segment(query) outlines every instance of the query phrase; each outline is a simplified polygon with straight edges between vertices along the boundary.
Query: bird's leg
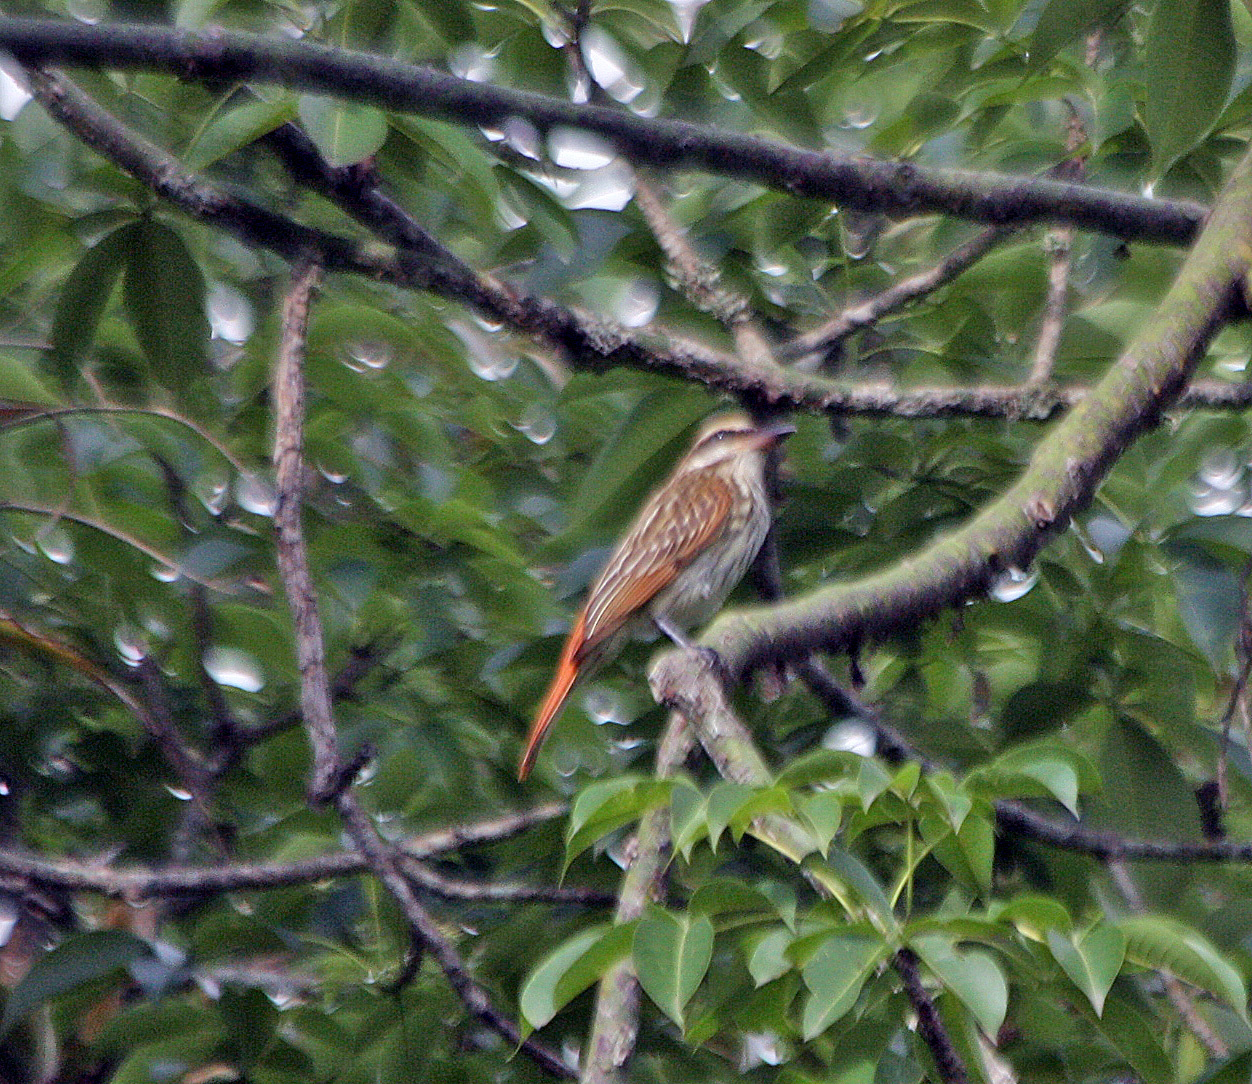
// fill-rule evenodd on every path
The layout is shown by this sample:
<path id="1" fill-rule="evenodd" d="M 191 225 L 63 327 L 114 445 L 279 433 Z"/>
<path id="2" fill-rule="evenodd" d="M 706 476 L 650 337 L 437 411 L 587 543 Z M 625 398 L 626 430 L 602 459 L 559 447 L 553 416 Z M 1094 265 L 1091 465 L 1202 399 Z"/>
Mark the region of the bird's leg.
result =
<path id="1" fill-rule="evenodd" d="M 669 638 L 679 647 L 689 651 L 694 646 L 681 630 L 671 622 L 667 616 L 657 613 L 652 613 L 652 619 L 659 631 Z"/>
<path id="2" fill-rule="evenodd" d="M 721 681 L 726 685 L 727 672 L 720 657 L 714 649 L 701 645 L 695 644 L 664 615 L 653 613 L 652 618 L 653 622 L 660 631 L 669 638 L 679 647 L 685 650 L 694 651 L 701 655 L 710 666 Z"/>

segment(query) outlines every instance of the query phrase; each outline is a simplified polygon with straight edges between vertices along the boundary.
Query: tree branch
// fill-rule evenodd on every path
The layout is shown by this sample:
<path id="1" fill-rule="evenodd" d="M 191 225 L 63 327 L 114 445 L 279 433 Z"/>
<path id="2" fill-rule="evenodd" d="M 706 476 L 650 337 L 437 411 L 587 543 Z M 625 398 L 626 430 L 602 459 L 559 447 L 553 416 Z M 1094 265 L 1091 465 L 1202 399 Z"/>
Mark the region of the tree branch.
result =
<path id="1" fill-rule="evenodd" d="M 485 991 L 472 977 L 457 950 L 419 900 L 407 876 L 405 855 L 382 839 L 352 791 L 350 773 L 341 760 L 332 714 L 323 640 L 301 522 L 303 463 L 304 385 L 303 362 L 310 296 L 319 270 L 313 262 L 301 262 L 285 298 L 274 386 L 275 408 L 274 460 L 276 467 L 277 508 L 275 522 L 279 566 L 296 628 L 296 651 L 305 726 L 315 761 L 309 791 L 312 802 L 333 802 L 355 851 L 398 903 L 416 937 L 436 961 L 467 1010 L 553 1075 L 572 1079 L 575 1074 L 559 1056 L 531 1038 L 524 1039 L 515 1023 L 494 1007 Z"/>
<path id="2" fill-rule="evenodd" d="M 0 849 L 0 872 L 33 883 L 74 891 L 89 891 L 116 898 L 136 900 L 160 896 L 285 887 L 359 873 L 367 868 L 359 854 L 339 851 L 299 861 L 279 863 L 239 862 L 209 866 L 168 866 L 156 869 L 112 867 L 107 860 L 53 861 L 28 856 L 14 850 Z M 436 829 L 406 838 L 397 845 L 405 859 L 421 860 L 475 846 L 503 841 L 568 813 L 568 803 L 551 801 L 524 810 Z"/>
<path id="3" fill-rule="evenodd" d="M 992 227 L 982 231 L 948 253 L 933 266 L 924 271 L 898 280 L 885 289 L 845 310 L 813 330 L 797 336 L 781 348 L 780 353 L 787 357 L 800 359 L 813 354 L 829 354 L 854 332 L 877 323 L 884 316 L 933 292 L 960 275 L 1016 230 L 1005 227 Z"/>
<path id="4" fill-rule="evenodd" d="M 595 1015 L 586 1046 L 579 1084 L 612 1084 L 633 1052 L 639 1028 L 640 989 L 632 960 L 626 959 L 613 965 L 601 978 L 597 988 Z M 642 819 L 632 843 L 633 855 L 621 883 L 614 919 L 615 924 L 624 924 L 640 917 L 648 903 L 658 898 L 663 882 L 670 845 L 668 807 L 652 809 Z M 696 744 L 694 734 L 681 715 L 674 711 L 670 716 L 657 751 L 656 774 L 658 778 L 670 777 L 679 770 Z"/>
<path id="5" fill-rule="evenodd" d="M 498 88 L 374 55 L 217 29 L 199 33 L 148 25 L 102 24 L 0 17 L 0 45 L 22 62 L 168 71 L 183 78 L 267 82 L 326 93 L 466 125 L 494 125 L 519 116 L 543 131 L 566 125 L 600 134 L 632 162 L 670 168 L 696 168 L 858 210 L 901 215 L 940 212 L 998 225 L 1041 221 L 1070 224 L 1128 239 L 1187 244 L 1205 217 L 1205 208 L 1188 202 L 1156 200 L 1058 181 L 925 167 L 858 156 L 808 151 L 769 140 L 674 120 L 643 118 L 622 110 L 576 104 L 527 92 Z"/>
<path id="6" fill-rule="evenodd" d="M 940 1075 L 946 1084 L 965 1084 L 970 1079 L 965 1065 L 938 1013 L 936 1006 L 923 985 L 917 955 L 910 949 L 904 948 L 895 953 L 893 965 L 902 982 L 903 988 L 918 1017 L 918 1031 L 930 1050 Z"/>
<path id="7" fill-rule="evenodd" d="M 880 637 L 916 624 L 948 607 L 985 593 L 999 573 L 1027 566 L 1042 547 L 1088 504 L 1102 480 L 1129 444 L 1176 401 L 1215 332 L 1240 306 L 1240 288 L 1252 261 L 1252 155 L 1237 164 L 1209 222 L 1155 313 L 1097 386 L 1037 446 L 1027 469 L 1013 486 L 962 527 L 942 536 L 915 557 L 855 582 L 828 586 L 791 601 L 723 614 L 700 640 L 717 652 L 732 675 L 771 659 L 796 657 L 817 648 L 832 649 Z"/>
<path id="8" fill-rule="evenodd" d="M 297 266 L 283 307 L 279 353 L 272 385 L 275 420 L 274 452 L 277 500 L 274 517 L 277 540 L 277 560 L 293 617 L 297 665 L 302 678 L 300 685 L 302 715 L 313 752 L 313 768 L 308 792 L 313 803 L 330 801 L 347 782 L 342 776 L 337 737 L 334 727 L 319 616 L 303 539 L 301 499 L 303 460 L 303 424 L 305 392 L 303 354 L 310 299 L 319 273 L 316 265 L 308 261 Z M 320 675 L 321 680 L 310 680 L 307 675 Z"/>
<path id="9" fill-rule="evenodd" d="M 1048 291 L 1042 320 L 1035 344 L 1028 383 L 1039 384 L 1050 380 L 1064 327 L 1068 299 L 1073 235 L 1070 229 L 1058 229 L 1051 232 L 1047 240 L 1049 259 Z"/>
<path id="10" fill-rule="evenodd" d="M 699 382 L 741 398 L 784 409 L 850 415 L 932 418 L 963 416 L 1044 421 L 1073 407 L 1087 395 L 1086 389 L 1000 387 L 895 389 L 887 386 L 843 383 L 773 365 L 763 365 L 671 338 L 634 334 L 440 259 L 369 249 L 348 239 L 308 227 L 244 201 L 193 176 L 171 156 L 129 130 L 66 80 L 43 73 L 31 73 L 31 90 L 53 116 L 93 148 L 192 217 L 290 259 L 311 251 L 325 269 L 352 272 L 453 299 L 561 350 L 582 367 L 594 370 L 621 365 Z M 1240 410 L 1252 403 L 1252 385 L 1205 380 L 1181 398 L 1182 405 Z M 383 229 L 386 220 L 397 236 L 419 227 L 392 204 L 383 217 L 382 196 L 368 220 L 372 228 Z M 357 203 L 365 222 L 366 196 Z"/>

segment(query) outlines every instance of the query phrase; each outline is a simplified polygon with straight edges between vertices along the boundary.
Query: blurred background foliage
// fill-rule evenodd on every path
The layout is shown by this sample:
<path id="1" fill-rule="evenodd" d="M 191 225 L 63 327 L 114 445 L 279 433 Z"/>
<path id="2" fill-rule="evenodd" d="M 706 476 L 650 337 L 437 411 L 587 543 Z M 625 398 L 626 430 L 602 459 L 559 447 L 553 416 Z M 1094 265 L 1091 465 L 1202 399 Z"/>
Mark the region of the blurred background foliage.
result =
<path id="1" fill-rule="evenodd" d="M 662 718 L 641 677 L 650 649 L 640 644 L 573 699 L 528 786 L 513 777 L 520 738 L 582 593 L 618 530 L 718 398 L 696 387 L 628 370 L 591 373 L 449 301 L 341 275 L 324 282 L 310 327 L 306 526 L 332 669 L 368 660 L 336 717 L 345 750 L 375 749 L 358 793 L 395 839 L 560 797 L 577 799 L 571 819 L 438 858 L 441 872 L 480 882 L 563 883 L 615 891 L 633 818 L 668 803 L 680 842 L 666 902 L 623 936 L 602 906 L 432 899 L 431 906 L 497 1004 L 572 1057 L 587 1034 L 594 976 L 630 951 L 649 995 L 632 1080 L 910 1081 L 933 1071 L 884 954 L 892 928 L 905 929 L 975 1078 L 990 1080 L 978 1029 L 1025 1080 L 1246 1080 L 1252 1041 L 1241 980 L 1252 964 L 1251 874 L 1240 864 L 1107 866 L 993 833 L 992 800 L 1010 796 L 1132 836 L 1200 840 L 1195 788 L 1224 771 L 1229 834 L 1252 832 L 1246 718 L 1221 751 L 1222 718 L 1247 665 L 1245 583 L 1252 546 L 1249 427 L 1241 414 L 1175 413 L 1125 453 L 1094 505 L 1029 568 L 1007 574 L 990 598 L 834 665 L 909 740 L 952 772 L 929 778 L 878 762 L 865 724 L 832 718 L 797 684 L 770 704 L 743 693 L 737 703 L 775 770 L 802 766 L 763 790 L 729 791 L 698 761 L 673 789 L 647 782 Z M 135 863 L 292 860 L 340 847 L 337 818 L 308 808 L 290 621 L 274 565 L 269 379 L 287 267 L 277 258 L 180 216 L 58 127 L 7 73 L 0 81 L 0 605 L 0 836 L 9 851 Z M 1079 3 L 1075 0 L 591 0 L 571 65 L 572 14 L 547 1 L 57 0 L 7 5 L 7 12 L 236 28 L 378 52 L 506 86 L 584 101 L 590 89 L 624 109 L 937 166 L 1039 174 L 1078 156 L 1091 183 L 1211 202 L 1252 121 L 1252 15 L 1225 0 Z M 0 894 L 8 992 L 0 1076 L 13 1081 L 534 1080 L 543 1073 L 469 1018 L 433 965 L 396 988 L 409 933 L 386 893 L 365 877 L 134 905 L 42 892 Z M 282 89 L 184 82 L 160 74 L 76 74 L 100 104 L 196 169 L 298 220 L 363 237 L 348 216 L 295 183 L 257 139 L 296 121 L 333 165 L 371 159 L 388 192 L 469 265 L 635 328 L 648 324 L 731 348 L 727 333 L 685 299 L 632 198 L 633 173 L 600 142 L 573 131 L 473 130 Z M 789 446 L 778 537 L 787 594 L 891 565 L 995 497 L 1021 469 L 1043 429 L 1030 421 L 805 417 Z M 702 174 L 660 178 L 671 216 L 776 336 L 806 329 L 941 257 L 978 228 L 942 217 L 888 222 Z M 1013 385 L 1027 378 L 1058 236 L 1042 227 L 1018 231 L 941 290 L 847 339 L 833 365 L 845 379 L 913 385 Z M 1178 251 L 1081 233 L 1072 237 L 1069 310 L 1052 372 L 1064 384 L 1094 381 L 1153 309 L 1180 262 Z M 768 809 L 798 815 L 853 872 L 849 910 L 818 899 L 792 866 L 740 833 Z M 209 829 L 163 751 L 113 686 L 148 704 L 213 765 Z M 1226 328 L 1200 370 L 1241 381 L 1252 331 Z M 1177 976 L 1228 1054 L 1207 1051 L 1167 997 L 1160 969 Z"/>

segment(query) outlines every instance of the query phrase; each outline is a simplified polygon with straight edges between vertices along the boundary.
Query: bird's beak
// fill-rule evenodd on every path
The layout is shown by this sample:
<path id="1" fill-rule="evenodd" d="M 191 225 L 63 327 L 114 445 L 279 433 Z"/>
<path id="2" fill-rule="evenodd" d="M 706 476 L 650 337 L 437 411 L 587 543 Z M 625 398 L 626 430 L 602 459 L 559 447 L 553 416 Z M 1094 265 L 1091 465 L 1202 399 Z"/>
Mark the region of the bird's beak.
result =
<path id="1" fill-rule="evenodd" d="M 758 427 L 753 435 L 749 438 L 751 446 L 757 449 L 767 449 L 796 432 L 795 426 L 788 423 L 774 423 Z"/>

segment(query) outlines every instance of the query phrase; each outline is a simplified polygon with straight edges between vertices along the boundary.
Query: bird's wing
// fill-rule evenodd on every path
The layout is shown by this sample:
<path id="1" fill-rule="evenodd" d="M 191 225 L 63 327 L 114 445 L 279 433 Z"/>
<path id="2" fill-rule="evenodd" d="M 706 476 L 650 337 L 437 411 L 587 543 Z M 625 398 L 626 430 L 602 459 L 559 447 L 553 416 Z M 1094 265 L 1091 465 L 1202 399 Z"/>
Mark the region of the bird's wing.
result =
<path id="1" fill-rule="evenodd" d="M 729 483 L 717 475 L 702 472 L 677 476 L 649 499 L 593 586 L 585 608 L 584 638 L 580 655 L 617 631 L 623 624 L 669 584 L 721 532 L 734 499 Z"/>

